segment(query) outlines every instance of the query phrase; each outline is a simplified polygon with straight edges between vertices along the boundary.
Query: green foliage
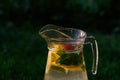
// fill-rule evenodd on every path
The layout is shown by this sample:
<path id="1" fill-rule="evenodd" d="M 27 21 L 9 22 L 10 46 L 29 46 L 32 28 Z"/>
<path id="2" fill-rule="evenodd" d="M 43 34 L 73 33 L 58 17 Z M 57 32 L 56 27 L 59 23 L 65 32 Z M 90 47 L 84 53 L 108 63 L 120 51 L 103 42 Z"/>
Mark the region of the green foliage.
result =
<path id="1" fill-rule="evenodd" d="M 111 34 L 113 35 L 106 35 L 98 33 L 95 36 L 98 42 L 99 52 L 99 57 L 98 70 L 97 75 L 94 76 L 94 79 L 91 71 L 92 65 L 92 61 L 91 56 L 92 58 L 92 52 L 90 52 L 91 50 L 90 51 L 90 46 L 87 47 L 86 45 L 84 50 L 85 54 L 85 57 L 87 68 L 89 75 L 88 75 L 90 79 L 91 80 L 91 79 L 104 80 L 108 79 L 109 80 L 116 80 L 120 78 L 119 75 L 120 74 L 119 71 L 118 72 L 120 65 L 119 67 L 120 62 L 119 58 L 120 56 L 119 52 L 120 54 L 120 46 L 119 39 L 120 41 L 119 35 Z"/>
<path id="2" fill-rule="evenodd" d="M 43 78 L 39 76 L 41 75 L 42 77 L 44 74 L 45 63 L 46 61 L 47 51 L 46 46 L 44 40 L 39 37 L 38 32 L 34 32 L 31 28 L 31 31 L 29 31 L 25 29 L 20 28 L 18 29 L 13 27 L 3 28 L 0 29 L 5 30 L 4 35 L 3 33 L 1 34 L 1 30 L 0 32 L 1 36 L 2 34 L 0 41 L 0 73 L 0 80 L 39 80 L 39 79 L 43 80 Z M 45 57 L 42 57 L 43 56 Z"/>
<path id="3" fill-rule="evenodd" d="M 120 26 L 119 21 L 120 23 L 120 16 L 119 18 L 120 11 L 119 6 L 120 8 L 119 2 L 120 4 L 120 1 L 108 0 L 56 0 L 21 0 L 2 0 L 0 4 L 0 16 L 3 18 L 0 18 L 1 24 L 6 22 L 10 20 L 11 21 L 16 24 L 19 25 L 25 21 L 29 20 L 33 23 L 42 24 L 42 25 L 45 23 L 53 23 L 63 25 L 83 25 L 88 27 L 91 28 L 91 27 L 99 30 L 105 28 L 106 28 L 108 32 L 107 26 L 108 27 L 110 27 L 110 30 L 114 29 L 115 27 Z"/>

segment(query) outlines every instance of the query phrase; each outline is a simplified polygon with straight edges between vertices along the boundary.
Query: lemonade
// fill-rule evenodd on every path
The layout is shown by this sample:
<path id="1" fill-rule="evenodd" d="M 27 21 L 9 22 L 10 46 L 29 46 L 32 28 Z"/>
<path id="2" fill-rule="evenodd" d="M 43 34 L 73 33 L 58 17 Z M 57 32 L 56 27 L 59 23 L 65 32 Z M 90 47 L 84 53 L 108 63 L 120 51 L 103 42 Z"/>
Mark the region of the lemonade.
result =
<path id="1" fill-rule="evenodd" d="M 82 50 L 82 45 L 72 44 L 56 44 L 52 43 L 54 44 L 49 44 L 50 48 L 49 46 L 49 52 L 46 70 L 46 71 L 45 75 L 46 74 L 44 79 L 47 80 L 82 80 L 80 79 L 84 80 L 88 80 L 86 74 L 87 74 L 85 68 L 84 60 Z"/>
<path id="2" fill-rule="evenodd" d="M 83 50 L 77 49 L 83 46 L 82 45 L 68 44 L 52 44 L 49 46 L 53 46 L 52 47 L 49 52 L 50 52 L 51 56 L 51 66 L 53 69 L 54 67 L 56 71 L 58 68 L 58 72 L 60 68 L 61 71 L 64 71 L 66 73 L 70 71 L 84 71 L 84 66 L 85 68 L 84 63 L 82 51 Z"/>

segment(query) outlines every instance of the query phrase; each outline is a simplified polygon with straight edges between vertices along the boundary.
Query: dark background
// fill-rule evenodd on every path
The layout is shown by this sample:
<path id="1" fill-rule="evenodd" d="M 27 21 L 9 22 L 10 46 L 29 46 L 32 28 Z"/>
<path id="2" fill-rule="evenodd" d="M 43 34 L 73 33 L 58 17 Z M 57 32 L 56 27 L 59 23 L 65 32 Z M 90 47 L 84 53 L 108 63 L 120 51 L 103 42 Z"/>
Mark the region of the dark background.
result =
<path id="1" fill-rule="evenodd" d="M 92 62 L 88 62 L 91 60 L 92 55 L 86 54 L 90 51 L 86 52 L 85 50 L 86 61 L 86 65 L 88 72 L 89 80 L 118 80 L 120 79 L 119 74 L 120 62 L 119 58 L 120 58 L 120 8 L 120 0 L 0 0 L 0 80 L 43 80 L 43 78 L 47 56 L 47 45 L 44 39 L 40 37 L 38 33 L 40 28 L 47 24 L 53 24 L 65 27 L 72 27 L 82 29 L 88 33 L 94 35 L 96 38 L 98 42 L 99 48 L 99 62 L 98 73 L 96 76 L 92 76 L 91 73 L 91 66 Z"/>

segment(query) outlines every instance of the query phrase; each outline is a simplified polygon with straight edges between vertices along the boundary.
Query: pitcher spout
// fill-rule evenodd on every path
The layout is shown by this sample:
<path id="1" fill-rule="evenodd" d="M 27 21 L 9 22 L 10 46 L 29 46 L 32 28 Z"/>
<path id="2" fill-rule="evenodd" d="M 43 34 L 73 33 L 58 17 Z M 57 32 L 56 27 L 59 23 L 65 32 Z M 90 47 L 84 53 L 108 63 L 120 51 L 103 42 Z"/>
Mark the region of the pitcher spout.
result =
<path id="1" fill-rule="evenodd" d="M 47 25 L 46 25 L 42 28 L 40 29 L 39 33 L 43 38 L 48 39 L 52 39 L 57 40 L 63 38 L 67 38 L 72 39 L 70 35 L 69 37 L 69 34 L 64 33 L 62 30 L 66 29 L 65 28 L 58 26 L 50 24 L 49 24 Z"/>

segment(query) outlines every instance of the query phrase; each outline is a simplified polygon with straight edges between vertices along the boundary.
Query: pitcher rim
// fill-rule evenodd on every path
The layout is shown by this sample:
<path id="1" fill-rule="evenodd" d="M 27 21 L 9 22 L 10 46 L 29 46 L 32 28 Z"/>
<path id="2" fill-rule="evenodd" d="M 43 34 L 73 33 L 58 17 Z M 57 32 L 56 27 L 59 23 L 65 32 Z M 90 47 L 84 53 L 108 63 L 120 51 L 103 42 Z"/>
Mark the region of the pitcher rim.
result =
<path id="1" fill-rule="evenodd" d="M 74 39 L 66 38 L 53 38 L 47 37 L 51 40 L 62 41 L 71 41 L 84 39 L 86 38 L 87 34 L 84 30 L 79 29 L 75 28 L 66 28 L 62 27 L 61 29 L 61 27 L 57 29 L 50 29 L 42 31 L 39 31 L 39 33 L 40 35 L 45 32 L 47 31 L 56 30 L 74 30 L 79 31 L 84 33 L 84 35 L 78 38 L 72 38 Z"/>

